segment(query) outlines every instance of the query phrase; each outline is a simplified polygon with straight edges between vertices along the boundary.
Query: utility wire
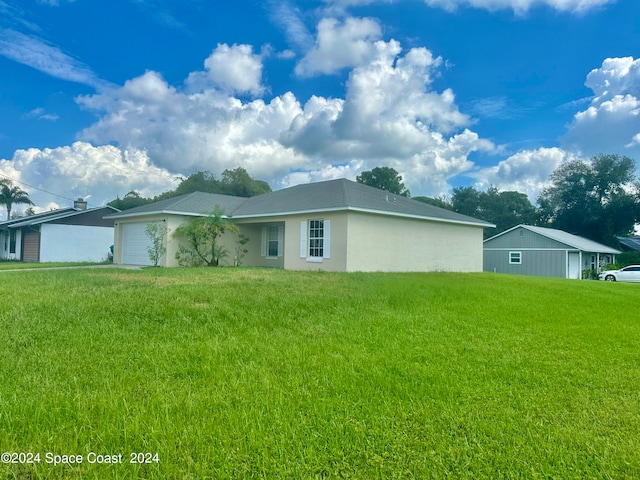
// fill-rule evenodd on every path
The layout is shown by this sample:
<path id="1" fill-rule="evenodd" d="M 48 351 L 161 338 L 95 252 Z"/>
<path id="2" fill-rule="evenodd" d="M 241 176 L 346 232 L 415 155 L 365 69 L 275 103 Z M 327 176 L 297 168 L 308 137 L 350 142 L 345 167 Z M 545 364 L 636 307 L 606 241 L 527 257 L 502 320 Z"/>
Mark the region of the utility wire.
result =
<path id="1" fill-rule="evenodd" d="M 22 181 L 14 179 L 0 172 L 0 176 L 4 177 L 6 179 L 26 186 L 42 192 L 46 193 L 50 195 L 74 202 L 77 199 L 70 198 L 63 195 L 57 194 L 38 187 L 34 186 Z"/>

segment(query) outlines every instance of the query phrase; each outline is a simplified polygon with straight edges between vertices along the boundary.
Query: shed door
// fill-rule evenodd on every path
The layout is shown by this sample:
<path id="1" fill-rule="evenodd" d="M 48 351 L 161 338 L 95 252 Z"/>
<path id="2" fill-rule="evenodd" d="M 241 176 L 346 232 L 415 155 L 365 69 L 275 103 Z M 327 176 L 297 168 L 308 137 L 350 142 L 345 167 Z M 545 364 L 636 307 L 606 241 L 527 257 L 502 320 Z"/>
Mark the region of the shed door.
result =
<path id="1" fill-rule="evenodd" d="M 38 262 L 40 254 L 40 231 L 24 231 L 22 238 L 23 238 L 22 253 L 22 260 L 25 262 Z"/>
<path id="2" fill-rule="evenodd" d="M 145 232 L 147 223 L 126 223 L 122 225 L 122 263 L 126 265 L 143 265 L 148 266 L 152 264 L 146 249 L 151 246 L 151 241 L 147 236 Z"/>
<path id="3" fill-rule="evenodd" d="M 573 279 L 580 279 L 581 277 L 580 254 L 577 252 L 568 252 L 568 278 Z"/>

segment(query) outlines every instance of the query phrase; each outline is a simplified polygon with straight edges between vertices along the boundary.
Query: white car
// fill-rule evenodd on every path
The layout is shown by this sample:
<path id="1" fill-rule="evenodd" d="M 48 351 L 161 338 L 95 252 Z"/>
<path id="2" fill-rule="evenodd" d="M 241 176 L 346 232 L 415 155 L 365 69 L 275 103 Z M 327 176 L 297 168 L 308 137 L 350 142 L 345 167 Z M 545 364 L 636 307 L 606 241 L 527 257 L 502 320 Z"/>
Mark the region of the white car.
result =
<path id="1" fill-rule="evenodd" d="M 599 280 L 611 281 L 613 282 L 617 281 L 624 282 L 640 282 L 640 265 L 631 265 L 618 270 L 609 270 L 601 272 L 598 276 Z"/>

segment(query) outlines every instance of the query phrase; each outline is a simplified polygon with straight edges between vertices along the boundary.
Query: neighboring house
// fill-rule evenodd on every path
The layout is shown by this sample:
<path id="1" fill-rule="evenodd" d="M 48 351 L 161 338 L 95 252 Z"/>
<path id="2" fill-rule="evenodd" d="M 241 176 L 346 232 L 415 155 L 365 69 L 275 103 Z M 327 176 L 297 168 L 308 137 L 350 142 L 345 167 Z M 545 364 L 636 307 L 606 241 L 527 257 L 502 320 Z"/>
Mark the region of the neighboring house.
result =
<path id="1" fill-rule="evenodd" d="M 106 260 L 113 244 L 113 220 L 104 219 L 106 215 L 119 211 L 111 207 L 101 207 L 86 209 L 86 202 L 76 201 L 73 208 L 65 208 L 19 218 L 0 223 L 0 259 L 20 260 L 26 262 L 67 262 L 82 261 L 97 262 Z"/>
<path id="2" fill-rule="evenodd" d="M 171 234 L 178 226 L 194 217 L 202 216 L 219 206 L 250 240 L 245 246 L 248 252 L 241 261 L 245 266 L 273 267 L 295 270 L 362 271 L 446 271 L 469 272 L 482 270 L 482 240 L 484 228 L 494 226 L 489 223 L 344 179 L 295 186 L 250 198 L 243 198 L 197 192 L 109 215 L 109 219 L 115 220 L 114 263 L 151 265 L 146 250 L 150 242 L 144 231 L 148 223 L 163 222 L 169 230 L 165 244 L 167 252 L 160 260 L 162 266 L 177 266 L 175 255 L 181 242 Z M 225 246 L 231 254 L 227 263 L 233 265 L 236 244 L 232 236 L 227 236 Z"/>
<path id="3" fill-rule="evenodd" d="M 562 278 L 581 279 L 583 270 L 598 270 L 609 263 L 615 263 L 615 257 L 620 251 L 587 239 L 560 230 L 526 225 L 519 225 L 492 237 L 484 241 L 484 271 L 492 272 Z"/>

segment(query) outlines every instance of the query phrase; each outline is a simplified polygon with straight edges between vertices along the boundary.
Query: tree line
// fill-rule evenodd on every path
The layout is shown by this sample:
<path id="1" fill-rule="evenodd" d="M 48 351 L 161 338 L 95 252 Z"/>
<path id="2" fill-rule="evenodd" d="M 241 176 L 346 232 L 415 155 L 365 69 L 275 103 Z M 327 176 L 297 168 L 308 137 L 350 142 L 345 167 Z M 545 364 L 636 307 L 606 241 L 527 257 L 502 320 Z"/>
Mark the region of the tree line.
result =
<path id="1" fill-rule="evenodd" d="M 244 168 L 238 167 L 232 170 L 225 169 L 219 179 L 209 171 L 198 171 L 186 177 L 179 177 L 180 182 L 174 190 L 167 191 L 150 198 L 142 197 L 137 191 L 130 191 L 122 198 L 118 197 L 107 204 L 122 211 L 162 200 L 198 191 L 202 192 L 244 197 L 249 197 L 273 191 L 266 181 L 253 179 Z"/>
<path id="2" fill-rule="evenodd" d="M 492 186 L 485 191 L 470 187 L 455 187 L 450 196 L 430 197 L 411 197 L 417 200 L 493 223 L 497 228 L 485 230 L 485 236 L 492 236 L 519 224 L 527 224 L 555 228 L 615 247 L 620 246 L 616 237 L 632 234 L 636 224 L 640 223 L 640 178 L 636 174 L 636 162 L 629 157 L 612 154 L 602 154 L 592 157 L 589 161 L 575 160 L 561 164 L 550 176 L 550 184 L 540 193 L 534 206 L 525 194 L 514 191 L 501 191 Z M 133 191 L 107 204 L 123 210 L 197 191 L 244 197 L 249 197 L 271 192 L 269 184 L 265 181 L 253 179 L 244 168 L 240 167 L 231 170 L 224 170 L 219 179 L 209 171 L 198 171 L 186 177 L 181 177 L 179 185 L 174 189 L 148 199 Z M 397 171 L 389 167 L 376 167 L 357 176 L 356 181 L 409 198 L 410 194 Z M 5 205 L 10 220 L 14 204 L 34 205 L 27 193 L 7 179 L 0 179 L 0 205 Z"/>
<path id="3" fill-rule="evenodd" d="M 640 177 L 635 175 L 636 165 L 634 160 L 626 156 L 611 154 L 601 154 L 593 157 L 589 161 L 575 160 L 560 165 L 551 175 L 549 184 L 538 197 L 534 206 L 524 193 L 513 191 L 500 191 L 493 186 L 484 191 L 471 187 L 455 187 L 450 196 L 430 197 L 411 197 L 417 200 L 493 223 L 497 228 L 485 230 L 485 237 L 492 236 L 520 224 L 534 225 L 558 229 L 615 247 L 620 246 L 616 237 L 632 234 L 636 224 L 640 223 Z M 377 167 L 369 172 L 364 172 L 356 178 L 358 182 L 386 190 L 399 195 L 409 196 L 409 191 L 405 188 L 399 173 L 390 167 Z"/>

